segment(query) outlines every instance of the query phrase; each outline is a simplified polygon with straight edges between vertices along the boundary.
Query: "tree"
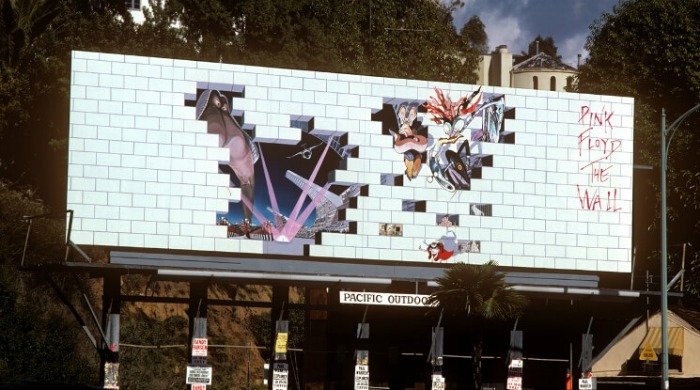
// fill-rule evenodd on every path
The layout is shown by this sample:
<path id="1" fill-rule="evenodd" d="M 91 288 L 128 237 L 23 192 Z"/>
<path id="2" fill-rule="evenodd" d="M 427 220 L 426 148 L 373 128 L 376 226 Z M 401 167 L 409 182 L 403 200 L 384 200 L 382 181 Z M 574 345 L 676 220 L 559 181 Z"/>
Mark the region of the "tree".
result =
<path id="1" fill-rule="evenodd" d="M 121 388 L 138 389 L 174 389 L 182 387 L 181 382 L 177 383 L 173 379 L 174 375 L 184 375 L 185 368 L 181 363 L 187 360 L 187 348 L 165 348 L 124 348 L 120 353 L 119 384 Z M 170 346 L 187 343 L 188 338 L 187 331 L 188 321 L 185 317 L 175 314 L 163 320 L 150 317 L 141 309 L 130 312 L 122 316 L 121 342 L 127 344 L 156 346 Z"/>
<path id="2" fill-rule="evenodd" d="M 204 57 L 208 57 L 217 62 L 221 60 L 228 45 L 236 43 L 236 36 L 240 31 L 233 10 L 228 6 L 230 2 L 213 0 L 202 1 L 194 0 L 172 0 L 165 3 L 164 8 L 173 13 L 175 19 L 181 23 L 181 30 L 187 43 Z"/>
<path id="3" fill-rule="evenodd" d="M 0 107 L 0 141 L 4 141 L 4 136 L 11 133 L 11 127 L 23 124 L 31 116 L 22 108 L 21 99 L 17 99 L 18 91 L 25 91 L 29 90 L 29 84 L 22 73 L 33 66 L 32 62 L 35 52 L 31 50 L 36 41 L 50 26 L 58 14 L 57 0 L 23 1 L 3 0 L 0 4 L 0 98 L 3 103 Z"/>
<path id="4" fill-rule="evenodd" d="M 488 37 L 485 30 L 485 26 L 481 20 L 477 15 L 473 15 L 464 25 L 460 32 L 460 36 L 463 42 L 467 44 L 471 48 L 475 49 L 480 54 L 487 54 L 488 50 Z"/>
<path id="5" fill-rule="evenodd" d="M 195 47 L 199 60 L 334 72 L 458 82 L 474 82 L 479 53 L 461 41 L 453 26 L 451 13 L 461 2 L 428 2 L 420 0 L 409 0 L 405 2 L 378 1 L 336 2 L 305 0 L 282 2 L 271 0 L 241 0 L 237 1 L 211 0 L 204 1 L 174 0 L 163 3 L 162 8 L 167 15 L 180 23 L 180 31 L 187 45 Z"/>
<path id="6" fill-rule="evenodd" d="M 0 41 L 0 65 L 3 69 L 7 68 L 18 69 L 26 59 L 26 49 L 32 45 L 37 37 L 46 31 L 59 13 L 58 0 L 23 1 L 3 0 L 0 4 L 0 15 L 2 13 Z"/>
<path id="7" fill-rule="evenodd" d="M 554 39 L 550 36 L 543 38 L 539 33 L 533 41 L 529 43 L 528 48 L 528 52 L 521 51 L 521 54 L 516 62 L 522 62 L 540 53 L 544 53 L 554 58 L 561 60 L 561 57 L 558 53 L 558 49 L 554 42 Z"/>
<path id="8" fill-rule="evenodd" d="M 94 350 L 86 348 L 87 340 L 63 307 L 58 303 L 52 290 L 33 274 L 19 271 L 22 258 L 25 266 L 37 265 L 41 260 L 45 264 L 48 254 L 60 254 L 65 250 L 63 244 L 65 221 L 49 217 L 34 219 L 28 241 L 26 253 L 24 247 L 30 221 L 27 216 L 44 215 L 47 211 L 31 191 L 0 180 L 0 330 L 0 383 L 17 383 L 25 381 L 43 381 L 47 383 L 87 383 L 96 381 L 97 361 Z M 57 282 L 71 297 L 76 291 L 75 286 L 58 278 Z"/>
<path id="9" fill-rule="evenodd" d="M 0 5 L 2 16 L 0 31 L 2 35 L 0 65 L 0 107 L 0 176 L 38 188 L 43 199 L 56 209 L 65 208 L 65 179 L 66 140 L 68 127 L 70 66 L 70 50 L 95 50 L 102 47 L 104 51 L 124 52 L 124 48 L 104 42 L 130 42 L 133 35 L 122 29 L 123 25 L 131 28 L 129 12 L 117 13 L 117 9 L 125 9 L 123 0 L 96 1 L 62 0 L 24 1 L 3 0 Z"/>
<path id="10" fill-rule="evenodd" d="M 505 275 L 498 270 L 497 263 L 492 260 L 482 265 L 473 265 L 462 263 L 457 263 L 445 271 L 445 276 L 435 279 L 439 286 L 438 290 L 431 294 L 428 302 L 437 305 L 446 311 L 462 315 L 472 324 L 474 330 L 478 335 L 472 352 L 473 378 L 475 389 L 481 389 L 482 380 L 481 371 L 481 355 L 483 347 L 483 338 L 481 334 L 484 325 L 487 320 L 506 320 L 515 318 L 521 314 L 527 304 L 527 299 L 519 293 L 511 289 L 504 280 Z"/>
<path id="11" fill-rule="evenodd" d="M 700 49 L 700 28 L 696 22 L 700 17 L 699 3 L 680 0 L 647 0 L 643 1 L 625 1 L 614 7 L 612 13 L 605 13 L 593 23 L 585 48 L 589 51 L 589 58 L 581 65 L 578 80 L 578 92 L 635 97 L 634 121 L 634 158 L 636 164 L 659 167 L 661 109 L 665 107 L 668 125 L 690 108 L 700 103 Z M 681 250 L 674 250 L 674 245 L 690 241 L 693 245 L 685 256 L 689 259 L 697 259 L 700 255 L 700 191 L 700 162 L 697 151 L 700 146 L 700 114 L 694 113 L 678 128 L 672 141 L 668 158 L 667 185 L 669 227 L 668 232 L 672 272 L 678 269 Z M 700 268 L 686 269 L 686 299 L 698 300 L 700 289 Z M 658 253 L 653 251 L 645 254 L 638 252 L 639 265 L 658 270 Z M 635 186 L 644 186 L 651 189 L 658 188 L 658 175 L 652 180 L 643 183 L 635 180 Z M 659 208 L 657 203 L 656 223 L 648 227 L 659 238 Z"/>

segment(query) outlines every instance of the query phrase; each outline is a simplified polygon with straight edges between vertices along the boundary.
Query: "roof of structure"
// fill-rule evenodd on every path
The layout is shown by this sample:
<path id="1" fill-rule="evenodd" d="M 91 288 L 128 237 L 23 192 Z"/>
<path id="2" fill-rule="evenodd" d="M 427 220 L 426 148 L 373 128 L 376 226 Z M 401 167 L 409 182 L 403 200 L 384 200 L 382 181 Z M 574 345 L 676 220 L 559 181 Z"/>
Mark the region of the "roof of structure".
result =
<path id="1" fill-rule="evenodd" d="M 675 306 L 669 309 L 678 315 L 684 320 L 694 327 L 695 329 L 700 330 L 700 311 L 689 308 L 682 307 L 678 306 Z"/>
<path id="2" fill-rule="evenodd" d="M 543 69 L 550 70 L 555 70 L 576 71 L 575 68 L 562 62 L 560 59 L 553 57 L 543 52 L 541 52 L 536 55 L 514 66 L 512 71 L 534 70 L 539 70 Z"/>

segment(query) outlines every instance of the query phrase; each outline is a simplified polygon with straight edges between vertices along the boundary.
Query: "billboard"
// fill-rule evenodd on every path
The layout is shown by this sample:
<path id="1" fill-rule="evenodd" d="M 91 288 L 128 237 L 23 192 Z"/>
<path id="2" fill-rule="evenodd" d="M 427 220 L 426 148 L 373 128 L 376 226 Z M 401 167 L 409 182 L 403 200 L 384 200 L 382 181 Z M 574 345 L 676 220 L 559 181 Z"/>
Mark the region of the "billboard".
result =
<path id="1" fill-rule="evenodd" d="M 206 252 L 232 256 L 404 263 L 408 265 L 460 262 L 480 264 L 492 259 L 502 266 L 604 272 L 631 272 L 632 222 L 633 102 L 631 98 L 566 93 L 214 63 L 103 53 L 74 51 L 72 57 L 67 208 L 74 211 L 72 239 L 76 244 L 138 250 Z"/>

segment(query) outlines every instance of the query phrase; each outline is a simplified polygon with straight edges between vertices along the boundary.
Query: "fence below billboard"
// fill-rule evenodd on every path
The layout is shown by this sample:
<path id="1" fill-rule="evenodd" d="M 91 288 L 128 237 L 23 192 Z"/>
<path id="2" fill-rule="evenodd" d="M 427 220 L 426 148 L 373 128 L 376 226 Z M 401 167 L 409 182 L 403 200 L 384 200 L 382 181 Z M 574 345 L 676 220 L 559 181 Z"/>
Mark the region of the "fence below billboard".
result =
<path id="1" fill-rule="evenodd" d="M 600 272 L 631 272 L 633 99 L 628 98 L 458 84 L 77 51 L 72 53 L 71 100 L 67 207 L 74 211 L 71 239 L 77 244 L 140 250 L 205 252 L 236 256 L 376 262 L 401 262 L 407 265 L 461 262 L 479 264 L 494 259 L 500 266 Z"/>

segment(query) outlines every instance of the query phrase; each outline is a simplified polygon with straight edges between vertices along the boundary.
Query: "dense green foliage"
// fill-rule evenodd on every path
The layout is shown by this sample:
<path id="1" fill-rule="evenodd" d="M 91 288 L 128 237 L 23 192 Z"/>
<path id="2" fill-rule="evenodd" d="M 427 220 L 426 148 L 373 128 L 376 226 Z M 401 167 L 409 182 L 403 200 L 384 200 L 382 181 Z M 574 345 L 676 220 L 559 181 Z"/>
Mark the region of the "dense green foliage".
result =
<path id="1" fill-rule="evenodd" d="M 634 97 L 635 101 L 635 163 L 660 167 L 660 146 L 661 112 L 665 107 L 668 126 L 685 112 L 700 103 L 700 27 L 697 22 L 700 18 L 700 0 L 634 0 L 621 2 L 610 14 L 604 14 L 592 24 L 586 47 L 590 54 L 586 62 L 581 66 L 578 87 L 580 92 Z M 688 300 L 696 300 L 700 289 L 700 240 L 700 160 L 697 155 L 700 142 L 700 111 L 688 117 L 678 129 L 670 145 L 668 163 L 668 227 L 669 253 L 673 259 L 670 275 L 675 274 L 680 267 L 681 244 L 688 242 L 694 244 L 687 251 L 686 295 Z M 635 186 L 646 188 L 653 194 L 658 194 L 659 178 L 658 174 L 636 180 Z M 640 269 L 658 270 L 658 252 L 651 252 L 648 258 L 638 258 Z M 659 237 L 659 208 L 656 202 L 656 218 L 641 230 L 647 229 L 653 238 Z M 641 245 L 645 242 L 644 236 L 634 240 Z"/>
<path id="2" fill-rule="evenodd" d="M 44 0 L 32 1 L 4 0 L 0 5 L 0 31 L 5 40 L 0 47 L 0 99 L 3 103 L 0 107 L 0 176 L 35 187 L 44 200 L 55 210 L 64 210 L 66 166 L 66 146 L 69 107 L 70 49 L 96 50 L 111 47 L 126 47 L 128 34 L 123 34 L 121 30 L 124 23 L 117 23 L 116 12 L 109 8 L 94 9 L 89 2 L 61 0 Z M 124 2 L 113 1 L 124 9 Z"/>
<path id="3" fill-rule="evenodd" d="M 43 206 L 36 200 L 31 192 L 11 185 L 4 181 L 0 181 L 0 331 L 0 383 L 15 382 L 76 383 L 95 383 L 97 379 L 97 356 L 72 316 L 60 303 L 41 273 L 32 274 L 19 271 L 19 266 L 24 253 L 24 244 L 30 221 L 22 217 L 41 215 L 45 213 Z M 63 250 L 60 239 L 63 234 L 64 220 L 47 217 L 34 219 L 28 242 L 31 248 L 24 257 L 25 265 L 34 265 L 48 254 L 61 254 Z M 54 282 L 70 296 L 78 293 L 72 280 L 54 277 Z"/>
<path id="4" fill-rule="evenodd" d="M 520 53 L 527 58 L 534 56 L 539 53 L 544 53 L 554 58 L 561 59 L 561 57 L 558 53 L 558 48 L 555 44 L 554 39 L 550 36 L 544 38 L 538 34 L 528 45 L 528 53 Z"/>
<path id="5" fill-rule="evenodd" d="M 127 347 L 121 349 L 119 358 L 120 368 L 120 387 L 131 389 L 181 389 L 185 374 L 182 362 L 187 361 L 187 330 L 188 320 L 180 316 L 172 316 L 162 321 L 156 320 L 147 316 L 142 311 L 137 314 L 123 317 L 125 321 L 121 324 L 121 331 L 122 336 L 120 343 L 147 347 Z"/>
<path id="6" fill-rule="evenodd" d="M 15 382 L 38 381 L 48 383 L 96 383 L 97 366 L 93 350 L 83 350 L 87 344 L 75 337 L 66 337 L 66 329 L 76 329 L 75 320 L 50 302 L 51 298 L 41 292 L 24 289 L 11 279 L 16 275 L 7 275 L 7 269 L 3 267 L 0 285 L 0 356 L 0 383 Z M 27 301 L 28 296 L 39 300 Z"/>
<path id="7" fill-rule="evenodd" d="M 485 31 L 485 26 L 478 16 L 474 15 L 465 24 L 460 31 L 460 37 L 465 44 L 482 54 L 488 54 L 488 37 Z"/>
<path id="8" fill-rule="evenodd" d="M 544 53 L 561 61 L 561 55 L 558 54 L 558 48 L 555 43 L 553 38 L 550 36 L 544 38 L 539 33 L 528 45 L 528 52 L 523 51 L 518 55 L 514 56 L 514 64 L 517 65 L 533 57 L 539 53 Z"/>

